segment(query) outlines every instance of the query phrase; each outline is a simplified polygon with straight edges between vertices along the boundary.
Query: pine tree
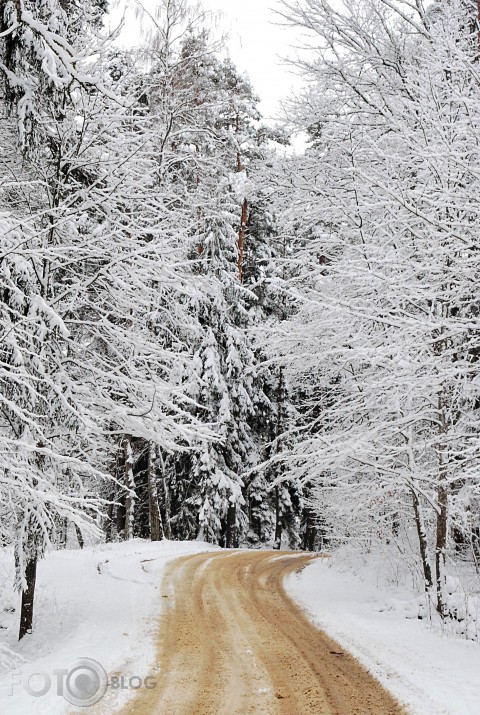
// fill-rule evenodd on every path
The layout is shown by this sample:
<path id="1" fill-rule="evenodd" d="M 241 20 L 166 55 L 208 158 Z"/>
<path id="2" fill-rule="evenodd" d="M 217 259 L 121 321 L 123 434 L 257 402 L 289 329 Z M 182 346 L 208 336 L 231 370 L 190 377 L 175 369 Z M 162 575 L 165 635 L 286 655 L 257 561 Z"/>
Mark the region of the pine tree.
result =
<path id="1" fill-rule="evenodd" d="M 248 192 L 252 191 L 246 172 L 252 149 L 257 140 L 255 97 L 247 80 L 239 76 L 231 62 L 216 57 L 206 31 L 188 31 L 181 42 L 168 44 L 168 38 L 175 36 L 169 22 L 188 22 L 188 18 L 175 15 L 170 5 L 163 18 L 164 27 L 154 46 L 147 92 L 150 111 L 158 117 L 160 154 L 158 158 L 162 187 L 172 195 L 171 211 L 175 213 L 177 224 L 188 238 L 185 248 L 190 257 L 192 273 L 200 290 L 190 309 L 201 330 L 190 334 L 195 369 L 183 378 L 188 393 L 195 403 L 194 415 L 215 430 L 216 441 L 201 440 L 191 454 L 162 454 L 166 478 L 165 498 L 170 502 L 170 515 L 164 514 L 166 523 L 170 520 L 174 535 L 183 538 L 195 536 L 235 546 L 248 531 L 247 484 L 242 475 L 263 459 L 262 439 L 265 431 L 259 416 L 274 408 L 264 392 L 264 381 L 250 333 L 257 297 L 245 284 L 249 246 L 248 226 L 249 216 Z"/>

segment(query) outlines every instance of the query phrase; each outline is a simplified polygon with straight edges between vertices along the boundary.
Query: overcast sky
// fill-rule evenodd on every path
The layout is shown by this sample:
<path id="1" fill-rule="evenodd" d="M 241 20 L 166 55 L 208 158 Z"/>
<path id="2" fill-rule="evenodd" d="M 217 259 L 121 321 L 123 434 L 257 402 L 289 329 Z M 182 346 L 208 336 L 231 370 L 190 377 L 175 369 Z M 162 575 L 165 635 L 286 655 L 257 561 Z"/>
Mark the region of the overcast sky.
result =
<path id="1" fill-rule="evenodd" d="M 295 34 L 292 30 L 276 25 L 279 21 L 275 16 L 273 9 L 278 6 L 278 0 L 203 0 L 204 7 L 220 14 L 218 22 L 220 28 L 229 34 L 228 51 L 232 59 L 240 70 L 248 73 L 255 89 L 262 101 L 260 108 L 265 118 L 275 117 L 281 97 L 289 93 L 290 89 L 299 87 L 299 81 L 288 67 L 283 64 L 280 58 L 293 53 L 289 48 L 295 41 Z M 138 41 L 138 34 L 133 25 L 133 14 L 129 14 L 123 37 L 134 43 Z M 118 21 L 126 1 L 132 5 L 132 0 L 117 0 L 117 8 L 112 11 L 113 20 Z M 144 5 L 152 10 L 157 4 L 155 0 L 143 0 Z"/>

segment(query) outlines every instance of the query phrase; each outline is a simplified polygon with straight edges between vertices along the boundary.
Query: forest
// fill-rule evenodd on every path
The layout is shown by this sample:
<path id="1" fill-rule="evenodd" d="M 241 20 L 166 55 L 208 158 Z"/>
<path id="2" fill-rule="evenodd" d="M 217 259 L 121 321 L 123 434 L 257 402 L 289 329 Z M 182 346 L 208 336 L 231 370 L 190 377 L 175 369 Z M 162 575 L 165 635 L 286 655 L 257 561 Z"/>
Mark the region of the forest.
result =
<path id="1" fill-rule="evenodd" d="M 0 546 L 11 551 L 21 603 L 20 638 L 31 632 L 37 565 L 47 551 L 135 539 L 196 540 L 222 546 L 320 551 L 347 545 L 359 553 L 387 547 L 405 565 L 438 618 L 458 621 L 465 637 L 477 639 L 477 623 L 461 598 L 480 571 L 480 251 L 480 14 L 474 0 L 360 0 L 330 3 L 326 0 L 281 0 L 275 21 L 300 29 L 304 42 L 291 62 L 304 81 L 304 90 L 284 99 L 277 122 L 263 121 L 251 81 L 233 65 L 205 10 L 186 0 L 161 0 L 153 13 L 137 8 L 147 27 L 139 47 L 125 49 L 105 27 L 107 0 L 0 0 L 0 12 Z"/>

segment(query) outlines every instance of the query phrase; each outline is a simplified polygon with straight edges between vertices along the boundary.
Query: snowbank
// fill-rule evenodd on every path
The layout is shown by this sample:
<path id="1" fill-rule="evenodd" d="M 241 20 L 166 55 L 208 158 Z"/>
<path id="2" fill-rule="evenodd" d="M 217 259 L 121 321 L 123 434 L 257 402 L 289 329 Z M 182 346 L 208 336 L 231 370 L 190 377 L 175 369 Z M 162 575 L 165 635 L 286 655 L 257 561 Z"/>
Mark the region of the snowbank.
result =
<path id="1" fill-rule="evenodd" d="M 350 573 L 342 571 L 343 565 L 335 556 L 316 561 L 299 574 L 290 576 L 286 583 L 287 593 L 305 608 L 312 621 L 346 648 L 376 676 L 393 695 L 407 706 L 412 715 L 478 715 L 480 711 L 480 644 L 439 633 L 411 613 L 411 595 L 403 588 L 379 589 L 373 579 L 365 581 Z"/>

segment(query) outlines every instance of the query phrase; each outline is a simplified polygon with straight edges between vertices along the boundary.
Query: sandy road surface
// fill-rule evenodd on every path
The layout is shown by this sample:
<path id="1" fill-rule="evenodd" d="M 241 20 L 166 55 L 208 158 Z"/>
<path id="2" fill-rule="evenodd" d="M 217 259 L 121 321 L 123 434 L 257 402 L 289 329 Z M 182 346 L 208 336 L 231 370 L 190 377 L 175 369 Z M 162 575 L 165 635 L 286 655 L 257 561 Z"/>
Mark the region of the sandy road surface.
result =
<path id="1" fill-rule="evenodd" d="M 314 556 L 272 552 L 239 552 L 200 554 L 179 559 L 168 567 L 162 586 L 162 594 L 169 604 L 162 619 L 159 635 L 157 685 L 156 689 L 138 691 L 136 698 L 122 711 L 123 715 L 363 715 L 404 715 L 404 711 L 368 672 L 336 643 L 309 623 L 301 611 L 286 594 L 282 585 L 284 576 L 305 566 Z"/>

